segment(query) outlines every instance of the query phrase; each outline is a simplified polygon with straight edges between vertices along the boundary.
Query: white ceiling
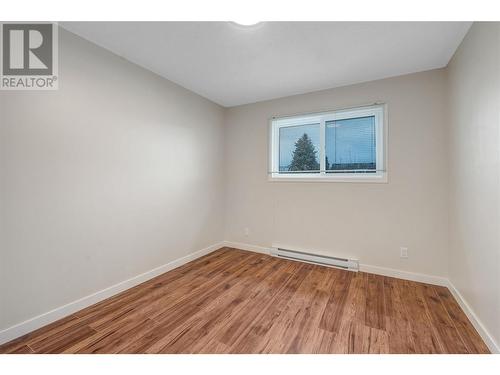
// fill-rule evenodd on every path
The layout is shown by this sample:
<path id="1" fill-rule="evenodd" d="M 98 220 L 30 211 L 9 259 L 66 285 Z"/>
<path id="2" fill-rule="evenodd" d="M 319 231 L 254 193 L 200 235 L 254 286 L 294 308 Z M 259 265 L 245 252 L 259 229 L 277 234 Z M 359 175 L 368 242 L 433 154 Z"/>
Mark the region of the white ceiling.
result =
<path id="1" fill-rule="evenodd" d="M 470 22 L 265 22 L 249 27 L 240 26 L 230 22 L 63 22 L 61 26 L 125 58 L 226 107 L 341 86 L 442 67 L 446 66 L 470 26 Z"/>

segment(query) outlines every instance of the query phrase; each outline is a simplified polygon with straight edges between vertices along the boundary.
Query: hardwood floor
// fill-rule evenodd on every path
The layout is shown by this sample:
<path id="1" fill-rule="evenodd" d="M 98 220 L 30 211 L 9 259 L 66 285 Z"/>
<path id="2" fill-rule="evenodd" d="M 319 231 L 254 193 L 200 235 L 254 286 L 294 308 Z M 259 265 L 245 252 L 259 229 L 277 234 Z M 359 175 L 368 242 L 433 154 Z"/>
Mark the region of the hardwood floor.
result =
<path id="1" fill-rule="evenodd" d="M 217 251 L 65 318 L 0 347 L 0 353 L 489 353 L 487 348 L 450 293 L 446 288 L 359 272 L 357 273 L 285 260 L 235 249 L 224 248 Z"/>

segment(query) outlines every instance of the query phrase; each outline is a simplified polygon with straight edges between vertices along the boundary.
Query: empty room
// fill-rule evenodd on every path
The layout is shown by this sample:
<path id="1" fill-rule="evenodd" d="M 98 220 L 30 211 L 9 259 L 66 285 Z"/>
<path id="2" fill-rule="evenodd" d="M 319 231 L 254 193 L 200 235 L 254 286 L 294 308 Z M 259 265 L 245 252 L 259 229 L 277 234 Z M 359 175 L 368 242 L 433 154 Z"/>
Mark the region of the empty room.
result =
<path id="1" fill-rule="evenodd" d="M 386 21 L 139 21 L 1 22 L 0 171 L 0 358 L 32 358 L 8 354 L 483 354 L 500 351 L 500 23 L 477 21 L 390 22 Z"/>

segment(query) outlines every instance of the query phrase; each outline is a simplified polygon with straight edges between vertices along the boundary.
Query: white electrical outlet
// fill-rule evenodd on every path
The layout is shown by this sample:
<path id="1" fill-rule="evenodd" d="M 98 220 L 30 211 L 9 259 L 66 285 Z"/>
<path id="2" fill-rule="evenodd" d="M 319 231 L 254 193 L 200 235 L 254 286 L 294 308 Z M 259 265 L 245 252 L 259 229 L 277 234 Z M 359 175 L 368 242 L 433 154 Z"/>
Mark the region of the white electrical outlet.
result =
<path id="1" fill-rule="evenodd" d="M 400 247 L 400 257 L 403 258 L 408 258 L 408 248 L 406 247 Z"/>
<path id="2" fill-rule="evenodd" d="M 249 228 L 247 227 L 245 228 L 244 229 L 244 234 L 247 238 L 249 235 Z"/>

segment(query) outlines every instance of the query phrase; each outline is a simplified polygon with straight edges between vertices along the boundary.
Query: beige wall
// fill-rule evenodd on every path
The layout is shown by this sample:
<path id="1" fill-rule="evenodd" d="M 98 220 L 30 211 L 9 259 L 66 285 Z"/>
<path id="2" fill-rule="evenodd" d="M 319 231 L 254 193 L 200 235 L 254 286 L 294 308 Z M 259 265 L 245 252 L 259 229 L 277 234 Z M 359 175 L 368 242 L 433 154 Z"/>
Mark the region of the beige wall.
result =
<path id="1" fill-rule="evenodd" d="M 223 108 L 61 29 L 60 34 L 60 90 L 52 92 L 0 92 L 0 189 L 1 194 L 0 273 L 0 330 L 75 300 L 223 240 Z"/>
<path id="2" fill-rule="evenodd" d="M 448 248 L 447 155 L 447 143 L 445 109 L 445 74 L 442 69 L 426 72 L 236 107 L 227 110 L 225 120 L 226 142 L 226 240 L 268 247 L 275 244 L 359 258 L 361 263 L 440 276 L 447 275 Z M 360 183 L 314 183 L 268 182 L 268 119 L 273 116 L 349 107 L 376 102 L 387 102 L 389 135 L 388 150 L 388 184 Z M 409 247 L 409 259 L 400 259 L 400 246 Z M 244 228 L 249 228 L 249 235 L 245 237 Z"/>
<path id="3" fill-rule="evenodd" d="M 500 147 L 500 23 L 474 23 L 449 65 L 448 72 L 450 163 L 450 279 L 492 335 L 496 342 L 500 343 Z"/>

